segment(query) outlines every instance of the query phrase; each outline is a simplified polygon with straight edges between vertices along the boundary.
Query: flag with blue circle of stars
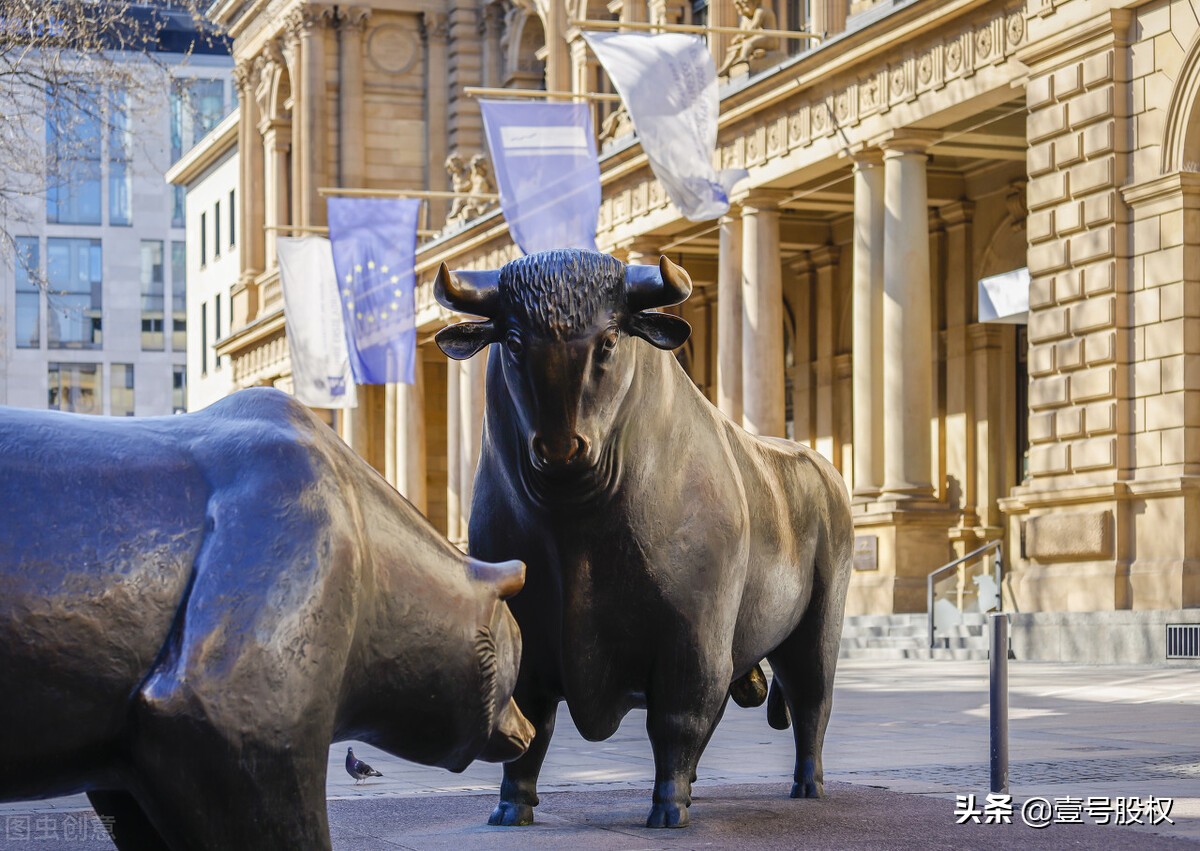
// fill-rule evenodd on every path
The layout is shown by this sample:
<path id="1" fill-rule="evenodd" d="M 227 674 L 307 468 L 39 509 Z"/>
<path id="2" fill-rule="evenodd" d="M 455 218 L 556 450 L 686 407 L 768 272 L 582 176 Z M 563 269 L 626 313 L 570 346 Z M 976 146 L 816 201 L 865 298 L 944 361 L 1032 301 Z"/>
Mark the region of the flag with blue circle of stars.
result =
<path id="1" fill-rule="evenodd" d="M 414 383 L 416 340 L 415 315 L 415 261 L 420 200 L 411 199 L 331 197 L 327 204 L 329 229 L 344 319 L 351 367 L 356 384 Z"/>

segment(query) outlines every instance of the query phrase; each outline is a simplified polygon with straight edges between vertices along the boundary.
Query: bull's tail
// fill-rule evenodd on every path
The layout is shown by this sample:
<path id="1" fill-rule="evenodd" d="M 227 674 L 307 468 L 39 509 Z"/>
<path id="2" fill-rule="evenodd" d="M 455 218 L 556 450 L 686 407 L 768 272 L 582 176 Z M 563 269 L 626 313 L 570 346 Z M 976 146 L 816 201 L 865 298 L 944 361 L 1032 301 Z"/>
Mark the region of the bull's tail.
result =
<path id="1" fill-rule="evenodd" d="M 779 730 L 786 730 L 790 725 L 790 715 L 785 696 L 777 676 L 773 675 L 767 701 L 767 716 L 769 725 L 773 728 Z"/>

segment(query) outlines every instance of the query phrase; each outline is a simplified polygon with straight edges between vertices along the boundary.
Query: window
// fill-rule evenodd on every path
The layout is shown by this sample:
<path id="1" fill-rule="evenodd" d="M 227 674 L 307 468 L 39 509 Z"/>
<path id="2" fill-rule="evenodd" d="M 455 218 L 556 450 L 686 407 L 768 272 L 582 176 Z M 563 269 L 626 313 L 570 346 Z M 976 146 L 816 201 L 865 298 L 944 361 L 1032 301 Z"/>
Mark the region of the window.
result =
<path id="1" fill-rule="evenodd" d="M 214 302 L 214 347 L 218 343 L 222 336 L 222 300 L 220 294 L 216 294 Z M 222 366 L 222 359 L 220 355 L 214 355 L 214 365 L 216 370 L 220 370 Z"/>
<path id="2" fill-rule="evenodd" d="M 186 243 L 182 241 L 172 241 L 171 247 L 172 325 L 172 349 L 181 352 L 186 351 Z"/>
<path id="3" fill-rule="evenodd" d="M 101 225 L 101 131 L 99 94 L 96 89 L 68 83 L 47 91 L 46 128 L 47 164 L 47 221 L 52 223 Z"/>
<path id="4" fill-rule="evenodd" d="M 52 363 L 48 363 L 48 407 L 53 410 L 58 410 L 89 414 L 100 414 L 100 408 L 98 403 L 97 384 L 98 364 Z"/>
<path id="5" fill-rule="evenodd" d="M 200 220 L 200 265 L 202 269 L 207 264 L 207 222 L 206 213 L 201 213 Z"/>
<path id="6" fill-rule="evenodd" d="M 229 219 L 228 225 L 229 231 L 229 246 L 232 250 L 236 243 L 236 237 L 235 190 L 231 189 L 229 193 L 228 205 L 229 213 L 228 217 Z"/>
<path id="7" fill-rule="evenodd" d="M 165 342 L 164 329 L 165 322 L 164 306 L 164 249 L 162 240 L 142 240 L 141 245 L 141 348 L 146 351 L 163 351 Z"/>
<path id="8" fill-rule="evenodd" d="M 111 367 L 110 378 L 110 411 L 112 416 L 134 416 L 134 364 L 119 364 L 113 363 Z"/>
<path id="9" fill-rule="evenodd" d="M 47 243 L 47 268 L 48 344 L 50 348 L 94 349 L 102 346 L 102 253 L 100 240 L 72 238 L 48 238 Z"/>
<path id="10" fill-rule="evenodd" d="M 709 15 L 709 0 L 692 0 L 692 25 L 707 26 Z"/>
<path id="11" fill-rule="evenodd" d="M 172 187 L 172 210 L 171 227 L 176 228 L 180 228 L 185 227 L 186 191 L 184 186 L 176 185 Z"/>
<path id="12" fill-rule="evenodd" d="M 175 365 L 173 368 L 173 390 L 172 399 L 173 413 L 182 413 L 186 412 L 186 368 L 182 365 Z"/>
<path id="13" fill-rule="evenodd" d="M 41 278 L 39 256 L 39 243 L 37 237 L 17 237 L 14 264 L 16 287 L 16 337 L 15 344 L 17 348 L 40 348 L 41 313 L 40 306 L 41 288 L 39 284 Z"/>
<path id="14" fill-rule="evenodd" d="M 201 304 L 201 376 L 207 376 L 208 372 L 208 327 L 207 304 Z"/>
<path id="15" fill-rule="evenodd" d="M 109 98 L 108 154 L 109 164 L 108 184 L 109 188 L 109 224 L 127 226 L 131 224 L 131 136 L 129 128 L 128 97 L 126 92 L 117 90 L 111 92 Z"/>
<path id="16" fill-rule="evenodd" d="M 171 162 L 176 162 L 215 126 L 225 114 L 224 95 L 224 83 L 220 80 L 190 79 L 175 79 L 173 83 L 170 98 L 171 122 Z"/>
<path id="17" fill-rule="evenodd" d="M 214 208 L 214 244 L 213 249 L 214 259 L 219 258 L 221 253 L 221 220 L 220 201 L 217 201 Z"/>

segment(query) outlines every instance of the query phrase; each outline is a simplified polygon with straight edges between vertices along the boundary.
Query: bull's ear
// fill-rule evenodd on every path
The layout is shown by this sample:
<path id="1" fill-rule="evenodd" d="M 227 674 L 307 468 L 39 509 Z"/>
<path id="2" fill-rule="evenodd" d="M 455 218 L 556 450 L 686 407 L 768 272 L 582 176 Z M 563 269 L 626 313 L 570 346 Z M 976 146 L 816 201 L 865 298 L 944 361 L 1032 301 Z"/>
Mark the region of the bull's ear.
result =
<path id="1" fill-rule="evenodd" d="M 628 324 L 628 332 L 647 341 L 659 349 L 672 350 L 681 346 L 688 340 L 691 330 L 689 323 L 676 316 L 655 312 L 641 312 L 631 315 Z"/>
<path id="2" fill-rule="evenodd" d="M 445 327 L 435 334 L 435 341 L 441 350 L 450 358 L 456 360 L 466 360 L 474 355 L 487 345 L 500 340 L 500 334 L 492 321 L 485 322 L 467 322 Z"/>

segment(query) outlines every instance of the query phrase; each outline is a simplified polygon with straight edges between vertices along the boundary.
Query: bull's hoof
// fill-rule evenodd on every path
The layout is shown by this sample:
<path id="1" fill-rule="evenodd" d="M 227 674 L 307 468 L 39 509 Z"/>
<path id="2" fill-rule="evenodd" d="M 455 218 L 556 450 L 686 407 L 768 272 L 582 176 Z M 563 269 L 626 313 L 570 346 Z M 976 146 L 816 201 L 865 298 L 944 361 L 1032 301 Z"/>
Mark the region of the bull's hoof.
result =
<path id="1" fill-rule="evenodd" d="M 823 783 L 811 780 L 800 783 L 794 783 L 791 792 L 791 798 L 824 798 Z"/>
<path id="2" fill-rule="evenodd" d="M 689 822 L 688 808 L 677 804 L 669 803 L 654 803 L 646 824 L 646 828 L 682 828 L 688 826 Z"/>
<path id="3" fill-rule="evenodd" d="M 501 801 L 497 806 L 489 818 L 488 824 L 492 826 L 524 826 L 534 824 L 533 806 L 526 804 L 520 804 Z"/>

